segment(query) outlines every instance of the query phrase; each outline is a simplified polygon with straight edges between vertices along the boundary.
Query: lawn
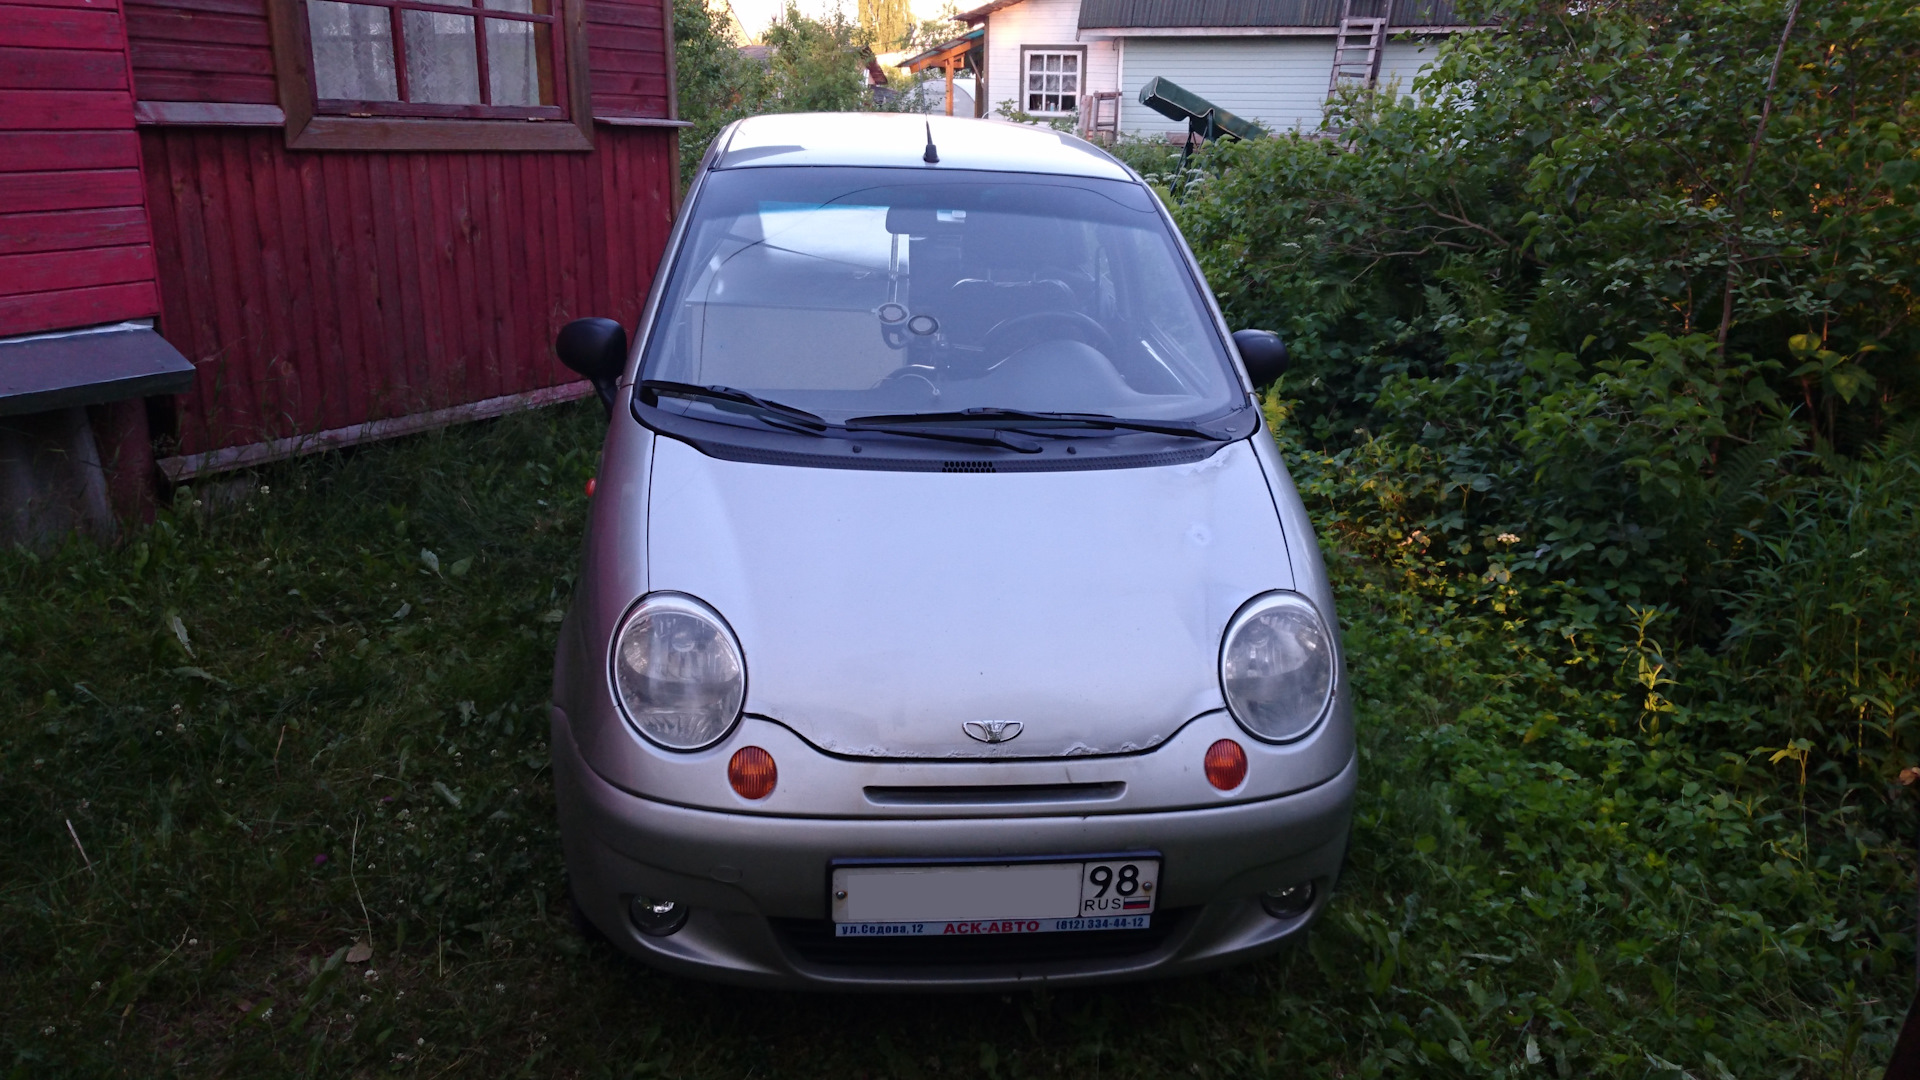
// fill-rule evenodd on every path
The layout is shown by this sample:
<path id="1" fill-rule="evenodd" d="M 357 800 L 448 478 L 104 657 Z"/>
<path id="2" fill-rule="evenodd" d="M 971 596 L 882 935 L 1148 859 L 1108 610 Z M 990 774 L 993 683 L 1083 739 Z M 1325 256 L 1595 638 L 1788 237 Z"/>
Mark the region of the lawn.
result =
<path id="1" fill-rule="evenodd" d="M 568 601 L 604 421 L 591 403 L 501 419 L 182 488 L 156 523 L 106 547 L 76 541 L 47 556 L 0 553 L 0 1068 L 19 1076 L 292 1075 L 773 1076 L 1765 1076 L 1875 1077 L 1907 1000 L 1912 943 L 1900 845 L 1824 847 L 1784 771 L 1723 760 L 1689 742 L 1685 713 L 1657 703 L 1657 625 L 1626 656 L 1586 657 L 1620 678 L 1570 682 L 1580 642 L 1553 653 L 1501 606 L 1497 582 L 1477 591 L 1332 551 L 1360 714 L 1363 769 L 1352 861 L 1327 919 L 1291 953 L 1199 978 L 1100 989 L 964 996 L 797 996 L 709 986 L 653 973 L 575 935 L 567 919 L 547 759 L 546 709 L 554 635 Z"/>

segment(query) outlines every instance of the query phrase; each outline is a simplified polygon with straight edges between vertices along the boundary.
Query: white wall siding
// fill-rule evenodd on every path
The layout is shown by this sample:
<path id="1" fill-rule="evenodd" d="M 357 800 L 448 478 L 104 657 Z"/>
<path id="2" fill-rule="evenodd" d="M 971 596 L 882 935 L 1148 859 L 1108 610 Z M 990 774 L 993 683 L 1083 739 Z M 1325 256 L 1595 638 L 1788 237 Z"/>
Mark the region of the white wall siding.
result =
<path id="1" fill-rule="evenodd" d="M 1333 55 L 1333 37 L 1284 36 L 1276 37 L 1133 37 L 1126 40 L 1121 125 L 1129 133 L 1148 134 L 1183 131 L 1185 127 L 1139 104 L 1139 91 L 1152 77 L 1161 76 L 1239 116 L 1255 120 L 1272 130 L 1316 130 L 1321 125 Z M 1431 43 L 1403 40 L 1388 42 L 1382 60 L 1381 83 L 1397 78 L 1401 93 L 1409 92 L 1413 77 L 1432 57 Z"/>
<path id="2" fill-rule="evenodd" d="M 1086 65 L 1081 94 L 1117 89 L 1117 48 L 1112 40 L 1081 40 L 1078 29 L 1079 0 L 1027 0 L 991 14 L 987 27 L 987 74 L 984 98 L 986 115 L 992 116 L 1003 100 L 1020 104 L 1022 87 L 1021 46 L 1086 46 Z"/>

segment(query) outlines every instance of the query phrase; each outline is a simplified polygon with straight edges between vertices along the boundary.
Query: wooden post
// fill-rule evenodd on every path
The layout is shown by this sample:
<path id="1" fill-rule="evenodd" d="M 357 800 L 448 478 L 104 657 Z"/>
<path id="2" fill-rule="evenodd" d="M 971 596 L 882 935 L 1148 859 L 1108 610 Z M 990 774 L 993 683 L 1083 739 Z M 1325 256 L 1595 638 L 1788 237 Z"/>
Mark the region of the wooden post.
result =
<path id="1" fill-rule="evenodd" d="M 945 76 L 945 115 L 951 118 L 954 114 L 954 75 L 953 60 L 949 58 L 944 68 Z"/>

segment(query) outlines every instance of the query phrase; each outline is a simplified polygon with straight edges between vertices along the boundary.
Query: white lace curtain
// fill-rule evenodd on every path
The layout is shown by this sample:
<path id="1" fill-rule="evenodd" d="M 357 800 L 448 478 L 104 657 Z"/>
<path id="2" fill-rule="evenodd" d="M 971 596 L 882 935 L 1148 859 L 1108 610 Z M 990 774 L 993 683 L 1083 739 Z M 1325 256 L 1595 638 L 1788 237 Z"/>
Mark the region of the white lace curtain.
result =
<path id="1" fill-rule="evenodd" d="M 400 101 L 390 8 L 334 0 L 308 0 L 308 9 L 317 96 L 323 100 Z M 401 12 L 409 100 L 423 104 L 482 104 L 474 16 L 406 9 Z M 490 103 L 501 107 L 554 104 L 549 62 L 551 42 L 549 24 L 480 17 L 485 28 Z M 491 9 L 532 14 L 547 14 L 546 0 L 495 0 Z"/>

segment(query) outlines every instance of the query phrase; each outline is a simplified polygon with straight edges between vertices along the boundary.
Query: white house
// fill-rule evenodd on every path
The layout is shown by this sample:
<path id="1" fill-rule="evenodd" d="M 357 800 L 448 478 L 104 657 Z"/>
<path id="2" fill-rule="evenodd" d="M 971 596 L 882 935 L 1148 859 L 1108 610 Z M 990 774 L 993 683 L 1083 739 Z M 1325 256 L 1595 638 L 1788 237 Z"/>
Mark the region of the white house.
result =
<path id="1" fill-rule="evenodd" d="M 1452 0 L 993 0 L 954 17 L 971 28 L 962 36 L 915 58 L 918 67 L 952 67 L 976 75 L 975 115 L 991 115 L 1005 103 L 1039 118 L 1075 116 L 1084 132 L 1121 131 L 1138 135 L 1183 132 L 1186 126 L 1140 104 L 1140 90 L 1150 79 L 1161 76 L 1222 108 L 1273 130 L 1317 129 L 1334 84 L 1382 85 L 1396 80 L 1404 91 L 1431 57 L 1440 35 L 1470 29 L 1455 15 Z"/>

